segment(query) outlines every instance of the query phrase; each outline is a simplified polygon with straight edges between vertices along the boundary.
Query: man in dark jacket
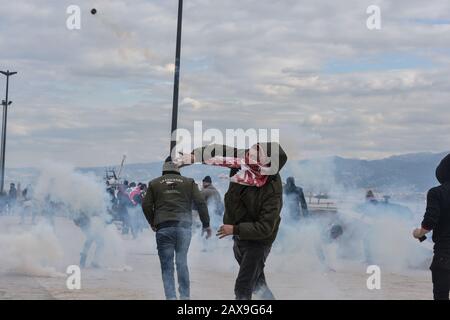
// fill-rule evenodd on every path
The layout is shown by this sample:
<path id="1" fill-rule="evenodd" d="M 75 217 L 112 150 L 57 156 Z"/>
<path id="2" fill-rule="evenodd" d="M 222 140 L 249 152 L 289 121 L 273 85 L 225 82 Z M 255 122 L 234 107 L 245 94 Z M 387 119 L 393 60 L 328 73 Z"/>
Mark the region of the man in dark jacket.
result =
<path id="1" fill-rule="evenodd" d="M 221 196 L 219 192 L 212 183 L 212 180 L 210 176 L 206 176 L 202 181 L 202 188 L 201 192 L 208 206 L 210 213 L 214 214 L 222 219 L 224 207 Z"/>
<path id="2" fill-rule="evenodd" d="M 287 160 L 287 156 L 278 143 L 259 143 L 248 149 L 238 149 L 220 145 L 212 145 L 194 150 L 192 154 L 187 156 L 183 155 L 178 161 L 182 165 L 188 165 L 195 162 L 201 162 L 206 164 L 230 167 L 230 182 L 228 190 L 224 197 L 225 209 L 223 224 L 220 228 L 217 235 L 221 238 L 232 235 L 234 240 L 234 255 L 240 267 L 239 273 L 235 284 L 235 297 L 239 300 L 250 300 L 253 293 L 260 292 L 262 299 L 275 299 L 266 282 L 264 272 L 265 263 L 277 234 L 281 219 L 280 214 L 282 206 L 282 184 L 279 172 Z"/>
<path id="3" fill-rule="evenodd" d="M 177 298 L 175 289 L 174 270 L 174 256 L 176 262 L 180 299 L 190 299 L 190 289 L 189 272 L 187 262 L 187 256 L 192 234 L 192 208 L 193 202 L 198 210 L 203 229 L 209 239 L 212 232 L 209 225 L 209 216 L 207 207 L 198 187 L 193 179 L 181 176 L 178 168 L 169 157 L 164 164 L 162 176 L 153 180 L 149 183 L 147 192 L 143 201 L 142 206 L 145 216 L 151 227 L 156 233 L 158 253 L 160 259 L 165 295 L 168 300 L 173 300 Z"/>
<path id="4" fill-rule="evenodd" d="M 435 300 L 449 300 L 450 282 L 450 153 L 441 162 L 437 168 L 436 173 L 437 179 L 441 185 L 430 189 L 427 196 L 427 208 L 420 228 L 413 230 L 413 236 L 423 241 L 427 233 L 433 230 L 433 234 L 432 239 L 434 243 L 434 257 L 430 268 L 432 272 L 433 292 Z"/>
<path id="5" fill-rule="evenodd" d="M 295 185 L 295 181 L 294 177 L 288 177 L 284 189 L 285 201 L 286 209 L 292 219 L 296 221 L 300 220 L 302 217 L 306 217 L 309 215 L 307 205 L 305 198 L 304 193 L 302 188 Z"/>

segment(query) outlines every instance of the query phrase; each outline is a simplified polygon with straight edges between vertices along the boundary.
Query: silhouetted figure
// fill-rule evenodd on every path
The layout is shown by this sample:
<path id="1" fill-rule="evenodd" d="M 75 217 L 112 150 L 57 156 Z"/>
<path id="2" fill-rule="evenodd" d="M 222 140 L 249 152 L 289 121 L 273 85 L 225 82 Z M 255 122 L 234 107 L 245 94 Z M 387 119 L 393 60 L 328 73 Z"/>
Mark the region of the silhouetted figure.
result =
<path id="1" fill-rule="evenodd" d="M 285 209 L 289 214 L 291 218 L 295 220 L 299 220 L 303 217 L 309 216 L 308 209 L 303 190 L 302 188 L 295 185 L 295 181 L 294 177 L 288 177 L 284 189 L 285 198 L 284 200 L 286 208 Z"/>
<path id="2" fill-rule="evenodd" d="M 413 236 L 421 241 L 426 239 L 425 235 L 432 230 L 433 234 L 432 239 L 434 243 L 434 256 L 430 268 L 432 272 L 433 294 L 435 300 L 449 300 L 450 284 L 450 153 L 442 160 L 436 170 L 436 177 L 440 185 L 429 190 L 427 197 L 427 205 L 425 214 L 420 228 L 414 230 Z"/>
<path id="3" fill-rule="evenodd" d="M 224 206 L 223 204 L 221 195 L 212 183 L 212 180 L 210 176 L 207 176 L 203 179 L 202 184 L 203 188 L 202 188 L 201 192 L 204 197 L 207 204 L 211 216 L 215 215 L 221 218 L 223 217 Z"/>
<path id="4" fill-rule="evenodd" d="M 93 218 L 82 212 L 74 219 L 74 223 L 81 229 L 84 234 L 86 238 L 80 255 L 80 267 L 85 269 L 89 251 L 93 244 L 97 245 L 96 246 L 94 256 L 90 265 L 95 268 L 100 268 L 99 260 L 104 247 L 104 240 L 103 235 L 99 228 L 104 227 L 104 225 L 94 226 L 93 223 L 100 223 L 101 219 L 96 220 L 98 221 L 93 221 Z"/>
<path id="5" fill-rule="evenodd" d="M 378 201 L 375 196 L 372 190 L 368 190 L 368 192 L 366 194 L 366 202 L 368 203 L 377 204 L 378 202 Z"/>
<path id="6" fill-rule="evenodd" d="M 9 214 L 12 214 L 12 211 L 16 204 L 17 200 L 17 190 L 14 183 L 12 183 L 11 182 L 10 187 L 8 194 L 8 206 Z"/>

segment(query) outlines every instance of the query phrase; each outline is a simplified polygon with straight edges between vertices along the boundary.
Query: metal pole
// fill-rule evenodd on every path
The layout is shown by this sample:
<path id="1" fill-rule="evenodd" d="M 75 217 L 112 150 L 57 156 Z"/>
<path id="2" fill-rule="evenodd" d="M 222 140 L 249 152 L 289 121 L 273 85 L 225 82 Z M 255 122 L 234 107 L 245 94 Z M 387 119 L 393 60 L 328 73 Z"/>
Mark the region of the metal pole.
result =
<path id="1" fill-rule="evenodd" d="M 4 103 L 2 103 L 3 107 L 3 120 L 2 125 L 1 146 L 1 150 L 0 159 L 1 163 L 0 180 L 0 194 L 2 194 L 4 190 L 5 167 L 6 142 L 7 116 L 7 108 L 11 103 L 9 100 L 9 77 L 17 73 L 18 72 L 11 72 L 8 70 L 5 72 L 0 70 L 0 72 L 6 76 L 6 97 Z"/>
<path id="2" fill-rule="evenodd" d="M 5 158 L 6 133 L 7 119 L 8 98 L 9 82 L 9 69 L 6 78 L 6 95 L 5 102 L 3 105 L 2 129 L 1 142 L 1 160 L 0 158 L 1 163 L 0 184 L 0 193 L 3 194 L 4 188 Z"/>
<path id="3" fill-rule="evenodd" d="M 181 47 L 182 20 L 183 0 L 179 0 L 178 11 L 177 33 L 176 46 L 175 70 L 174 79 L 173 104 L 172 114 L 171 135 L 170 150 L 170 154 L 176 146 L 176 137 L 172 137 L 173 134 L 177 129 L 178 107 L 179 89 L 180 65 Z"/>

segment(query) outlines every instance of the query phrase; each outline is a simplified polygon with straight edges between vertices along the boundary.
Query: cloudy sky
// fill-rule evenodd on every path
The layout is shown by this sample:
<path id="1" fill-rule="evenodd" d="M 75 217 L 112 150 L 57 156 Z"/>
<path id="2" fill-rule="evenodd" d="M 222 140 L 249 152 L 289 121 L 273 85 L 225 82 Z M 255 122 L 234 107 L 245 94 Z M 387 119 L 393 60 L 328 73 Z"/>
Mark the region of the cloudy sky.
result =
<path id="1" fill-rule="evenodd" d="M 348 0 L 342 1 L 270 0 L 185 0 L 181 73 L 179 126 L 192 130 L 194 120 L 202 120 L 204 128 L 277 128 L 291 158 L 306 158 L 336 155 L 371 159 L 409 152 L 449 150 L 450 141 L 450 2 L 446 0 L 423 1 L 419 0 Z M 39 0 L 0 1 L 0 68 L 20 72 L 11 78 L 10 97 L 13 102 L 8 121 L 7 165 L 11 167 L 32 166 L 43 158 L 82 166 L 113 164 L 120 162 L 122 154 L 127 154 L 129 162 L 146 162 L 165 158 L 168 147 L 172 99 L 177 0 Z M 79 5 L 82 11 L 81 30 L 68 30 L 66 8 L 72 4 Z M 382 30 L 368 30 L 366 8 L 373 4 L 381 7 Z M 0 91 L 2 97 L 5 80 L 2 76 Z M 89 11 L 94 7 L 99 11 L 94 17 Z"/>

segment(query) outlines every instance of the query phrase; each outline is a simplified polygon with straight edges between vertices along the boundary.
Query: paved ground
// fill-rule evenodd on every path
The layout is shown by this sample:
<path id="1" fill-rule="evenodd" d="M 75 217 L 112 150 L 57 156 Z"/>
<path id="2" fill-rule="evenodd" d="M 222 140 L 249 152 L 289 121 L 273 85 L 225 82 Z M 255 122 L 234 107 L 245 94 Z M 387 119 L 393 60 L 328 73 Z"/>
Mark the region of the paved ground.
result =
<path id="1" fill-rule="evenodd" d="M 82 270 L 82 290 L 68 290 L 66 284 L 65 267 L 77 263 L 79 249 L 82 244 L 83 236 L 71 222 L 62 218 L 56 220 L 56 237 L 47 239 L 41 234 L 35 234 L 31 237 L 17 237 L 18 232 L 27 235 L 32 234 L 32 225 L 17 226 L 18 219 L 9 217 L 0 217 L 0 241 L 8 244 L 8 249 L 0 247 L 0 280 L 0 299 L 164 299 L 158 257 L 156 253 L 153 234 L 148 231 L 136 240 L 117 235 L 122 247 L 120 252 L 113 252 L 105 261 L 106 267 L 101 270 L 89 268 Z M 316 268 L 311 268 L 305 260 L 295 252 L 286 253 L 274 249 L 267 263 L 267 278 L 270 286 L 278 299 L 431 299 L 431 280 L 428 270 L 404 270 L 395 272 L 382 270 L 381 290 L 368 290 L 366 286 L 367 276 L 365 266 L 356 262 L 347 263 L 336 268 L 336 272 L 325 273 Z M 203 252 L 204 244 L 195 235 L 190 252 L 191 287 L 193 299 L 232 299 L 234 280 L 237 270 L 231 251 L 231 241 L 214 242 L 209 246 L 216 251 Z M 31 260 L 5 258 L 5 254 L 17 256 L 33 256 Z M 58 239 L 60 247 L 51 247 L 46 241 L 54 241 Z M 55 269 L 42 269 L 42 263 Z M 27 241 L 33 243 L 32 252 L 26 252 L 31 246 Z M 11 246 L 17 246 L 17 250 L 11 250 Z M 119 256 L 125 260 L 117 262 Z"/>

